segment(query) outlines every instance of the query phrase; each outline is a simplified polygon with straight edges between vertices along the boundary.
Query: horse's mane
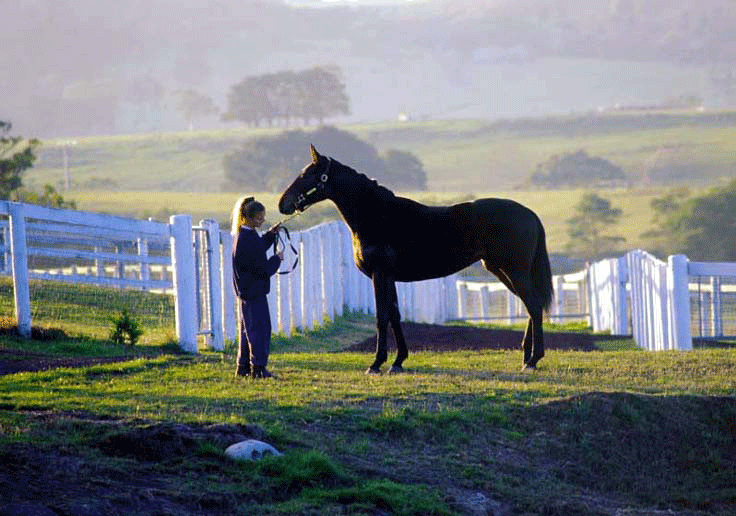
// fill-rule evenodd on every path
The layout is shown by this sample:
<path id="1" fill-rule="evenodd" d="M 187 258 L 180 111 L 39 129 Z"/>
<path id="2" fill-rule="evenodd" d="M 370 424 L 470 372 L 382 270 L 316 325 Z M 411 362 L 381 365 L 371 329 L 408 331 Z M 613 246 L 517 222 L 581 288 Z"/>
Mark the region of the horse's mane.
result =
<path id="1" fill-rule="evenodd" d="M 395 200 L 396 196 L 393 191 L 378 183 L 377 179 L 370 178 L 364 174 L 355 170 L 348 166 L 338 162 L 340 165 L 345 169 L 354 175 L 357 185 L 361 191 L 374 194 L 382 201 L 391 201 Z"/>

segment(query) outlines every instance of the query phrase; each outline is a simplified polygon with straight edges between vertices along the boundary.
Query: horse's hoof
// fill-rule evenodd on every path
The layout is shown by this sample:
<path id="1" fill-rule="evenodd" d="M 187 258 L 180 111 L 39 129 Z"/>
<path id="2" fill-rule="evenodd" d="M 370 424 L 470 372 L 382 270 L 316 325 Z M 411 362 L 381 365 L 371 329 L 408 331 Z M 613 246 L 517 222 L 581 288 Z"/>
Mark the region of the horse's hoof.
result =
<path id="1" fill-rule="evenodd" d="M 397 374 L 404 373 L 405 371 L 403 367 L 401 366 L 394 365 L 389 369 L 388 374 Z"/>
<path id="2" fill-rule="evenodd" d="M 374 367 L 372 366 L 368 368 L 365 373 L 367 375 L 381 375 L 382 373 L 380 369 L 381 368 Z"/>
<path id="3" fill-rule="evenodd" d="M 530 372 L 528 373 L 534 372 L 538 369 L 537 368 L 535 365 L 525 364 L 524 365 L 521 370 L 524 373 Z"/>

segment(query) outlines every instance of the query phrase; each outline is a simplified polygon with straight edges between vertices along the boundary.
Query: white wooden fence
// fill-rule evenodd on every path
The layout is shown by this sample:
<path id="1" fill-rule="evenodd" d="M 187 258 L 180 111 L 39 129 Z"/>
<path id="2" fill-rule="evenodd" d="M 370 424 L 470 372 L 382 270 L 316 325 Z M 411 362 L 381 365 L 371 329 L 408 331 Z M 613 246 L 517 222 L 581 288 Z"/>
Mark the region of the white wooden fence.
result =
<path id="1" fill-rule="evenodd" d="M 7 272 L 12 272 L 16 321 L 20 335 L 29 336 L 31 331 L 30 280 L 34 279 L 98 285 L 109 287 L 128 288 L 174 293 L 175 297 L 176 334 L 180 344 L 185 350 L 195 352 L 198 344 L 196 274 L 194 264 L 193 230 L 191 216 L 181 215 L 171 217 L 170 223 L 147 221 L 70 210 L 56 209 L 21 203 L 2 201 L 0 205 L 0 217 L 7 217 L 7 222 L 3 224 L 3 254 Z M 217 322 L 207 333 L 208 344 L 218 349 L 225 349 L 222 335 L 224 306 L 223 289 L 218 289 L 213 292 L 217 298 L 210 308 Z M 29 258 L 38 261 L 39 256 L 47 262 L 56 262 L 73 265 L 40 269 L 29 268 Z M 212 240 L 220 244 L 219 228 L 210 223 L 206 229 L 213 234 Z M 208 265 L 213 268 L 212 278 L 220 278 L 219 260 L 214 259 Z"/>
<path id="2" fill-rule="evenodd" d="M 290 274 L 276 275 L 268 298 L 275 329 L 288 335 L 300 329 L 312 328 L 341 314 L 346 310 L 375 314 L 375 304 L 372 282 L 356 268 L 353 262 L 352 237 L 346 225 L 338 221 L 322 224 L 306 230 L 291 233 L 292 245 L 298 249 L 300 259 L 297 269 Z M 444 278 L 408 283 L 396 283 L 400 309 L 404 319 L 418 322 L 441 323 L 456 317 L 455 283 L 458 276 L 453 275 Z M 293 258 L 287 252 L 281 269 L 289 269 Z"/>
<path id="3" fill-rule="evenodd" d="M 639 346 L 648 350 L 692 350 L 693 334 L 702 339 L 715 339 L 736 338 L 736 263 L 690 262 L 685 255 L 670 256 L 665 263 L 643 250 L 635 250 L 622 257 L 598 261 L 575 274 L 554 276 L 555 296 L 549 319 L 555 323 L 573 320 L 585 321 L 597 332 L 607 332 L 614 335 L 632 335 Z M 458 319 L 500 320 L 509 324 L 527 316 L 517 299 L 498 282 L 485 282 L 462 280 L 457 282 L 459 304 Z"/>
<path id="4" fill-rule="evenodd" d="M 189 214 L 172 216 L 169 223 L 137 220 L 107 215 L 49 208 L 15 202 L 1 201 L 0 209 L 0 227 L 3 233 L 4 272 L 13 274 L 15 314 L 19 332 L 28 337 L 32 326 L 29 280 L 48 280 L 168 293 L 175 297 L 175 319 L 177 340 L 185 351 L 197 352 L 199 336 L 204 336 L 206 346 L 222 351 L 226 339 L 235 340 L 237 336 L 237 307 L 232 287 L 231 248 L 233 238 L 212 220 L 205 220 L 195 227 Z M 372 283 L 353 266 L 350 233 L 342 222 L 332 222 L 291 234 L 292 243 L 299 251 L 299 265 L 292 273 L 274 277 L 269 298 L 275 329 L 286 334 L 305 329 L 313 329 L 347 310 L 375 313 Z M 451 277 L 431 281 L 397 285 L 402 312 L 411 320 L 439 323 L 454 317 L 455 302 L 453 298 L 455 277 Z M 29 267 L 30 257 L 63 263 L 58 266 Z M 287 256 L 283 268 L 295 257 Z"/>
<path id="5" fill-rule="evenodd" d="M 45 279 L 165 292 L 175 296 L 176 335 L 183 349 L 196 353 L 200 336 L 204 336 L 206 346 L 222 351 L 226 339 L 237 339 L 236 305 L 232 287 L 231 236 L 210 219 L 194 227 L 190 215 L 174 215 L 168 223 L 132 219 L 2 201 L 0 205 L 0 218 L 8 217 L 3 227 L 6 270 L 13 273 L 16 318 L 20 332 L 28 336 L 31 326 L 28 279 Z M 692 329 L 702 330 L 706 318 L 710 337 L 736 337 L 736 321 L 723 324 L 726 304 L 734 308 L 729 320 L 736 319 L 736 272 L 736 264 L 690 262 L 683 255 L 671 256 L 666 263 L 643 251 L 632 251 L 624 257 L 599 261 L 574 274 L 558 275 L 553 280 L 556 293 L 549 319 L 555 322 L 584 320 L 595 330 L 620 335 L 633 335 L 638 345 L 649 350 L 692 349 Z M 351 234 L 343 222 L 331 222 L 291 234 L 293 245 L 299 250 L 299 264 L 292 273 L 274 276 L 269 301 L 274 330 L 288 335 L 300 330 L 312 329 L 346 310 L 375 313 L 372 283 L 353 264 Z M 498 282 L 477 281 L 454 275 L 433 280 L 396 284 L 403 319 L 418 322 L 441 323 L 456 319 L 514 322 L 527 318 L 522 303 Z M 40 256 L 73 264 L 60 268 L 28 268 L 30 256 Z M 294 258 L 288 253 L 281 268 L 287 269 Z"/>

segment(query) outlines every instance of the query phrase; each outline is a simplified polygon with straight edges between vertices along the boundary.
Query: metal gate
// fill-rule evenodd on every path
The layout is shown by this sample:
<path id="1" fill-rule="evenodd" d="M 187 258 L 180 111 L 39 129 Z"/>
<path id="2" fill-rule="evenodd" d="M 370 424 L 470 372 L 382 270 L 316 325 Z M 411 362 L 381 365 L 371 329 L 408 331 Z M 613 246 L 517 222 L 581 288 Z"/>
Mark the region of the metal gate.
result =
<path id="1" fill-rule="evenodd" d="M 222 258 L 222 247 L 227 245 L 216 221 L 208 219 L 200 222 L 200 226 L 194 226 L 192 238 L 194 249 L 195 288 L 197 323 L 197 335 L 202 336 L 206 347 L 220 351 L 224 350 L 224 333 L 232 334 L 232 329 L 226 330 L 225 326 L 231 326 L 230 320 L 232 307 L 228 301 L 231 297 L 223 289 L 223 282 L 228 280 L 220 275 L 224 273 L 221 266 Z"/>

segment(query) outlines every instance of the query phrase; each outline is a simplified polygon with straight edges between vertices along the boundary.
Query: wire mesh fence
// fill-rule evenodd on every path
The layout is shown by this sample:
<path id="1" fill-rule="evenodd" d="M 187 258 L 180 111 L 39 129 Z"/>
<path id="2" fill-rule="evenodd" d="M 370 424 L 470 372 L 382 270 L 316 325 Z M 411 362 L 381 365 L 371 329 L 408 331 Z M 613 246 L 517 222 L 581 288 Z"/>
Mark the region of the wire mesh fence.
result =
<path id="1" fill-rule="evenodd" d="M 114 319 L 120 316 L 124 310 L 138 322 L 144 333 L 139 343 L 167 342 L 175 337 L 175 316 L 169 240 L 161 236 L 125 231 L 110 227 L 91 228 L 78 224 L 44 221 L 28 218 L 25 225 L 29 295 L 33 327 L 59 329 L 72 336 L 106 339 L 114 327 Z M 15 312 L 12 273 L 12 261 L 8 218 L 3 216 L 0 220 L 0 248 L 2 252 L 0 286 L 0 316 L 7 320 L 12 320 Z"/>
<path id="2" fill-rule="evenodd" d="M 106 340 L 114 326 L 114 321 L 125 310 L 138 322 L 144 333 L 140 339 L 140 343 L 158 343 L 174 339 L 174 300 L 173 295 L 94 285 L 75 284 L 49 280 L 31 280 L 30 285 L 32 318 L 35 326 L 59 328 L 71 336 L 81 335 Z"/>
<path id="3" fill-rule="evenodd" d="M 691 330 L 693 337 L 705 340 L 736 340 L 736 277 L 728 276 L 691 276 L 689 286 L 691 314 Z"/>
<path id="4" fill-rule="evenodd" d="M 475 281 L 469 279 L 458 281 L 458 319 L 475 322 L 483 322 L 501 324 L 516 324 L 525 323 L 529 316 L 521 300 L 507 289 L 501 282 Z M 585 275 L 576 274 L 570 275 L 558 276 L 554 300 L 547 316 L 548 321 L 560 324 L 575 322 L 589 322 L 590 306 L 588 291 L 588 286 Z"/>

